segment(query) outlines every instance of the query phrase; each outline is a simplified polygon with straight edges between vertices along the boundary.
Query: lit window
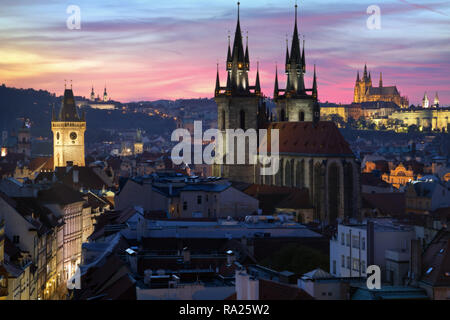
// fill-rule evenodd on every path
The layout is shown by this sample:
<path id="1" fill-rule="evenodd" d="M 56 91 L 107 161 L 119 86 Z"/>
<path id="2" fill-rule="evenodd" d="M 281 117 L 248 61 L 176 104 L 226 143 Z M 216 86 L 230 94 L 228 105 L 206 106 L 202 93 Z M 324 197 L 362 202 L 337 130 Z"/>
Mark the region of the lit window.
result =
<path id="1" fill-rule="evenodd" d="M 434 268 L 432 267 L 430 267 L 426 272 L 427 275 L 431 273 L 432 272 Z"/>

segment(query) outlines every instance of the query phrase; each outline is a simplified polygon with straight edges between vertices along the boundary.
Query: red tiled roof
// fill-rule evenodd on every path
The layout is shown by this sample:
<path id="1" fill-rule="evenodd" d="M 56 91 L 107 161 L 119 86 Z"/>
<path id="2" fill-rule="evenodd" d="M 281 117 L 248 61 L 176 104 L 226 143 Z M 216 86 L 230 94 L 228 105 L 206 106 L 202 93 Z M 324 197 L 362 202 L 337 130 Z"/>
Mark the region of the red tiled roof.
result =
<path id="1" fill-rule="evenodd" d="M 282 153 L 317 155 L 342 155 L 353 156 L 353 152 L 335 124 L 334 122 L 320 121 L 315 125 L 311 122 L 273 122 L 268 125 L 267 129 L 279 129 L 279 152 Z M 264 138 L 261 142 L 260 148 L 266 144 L 268 152 L 270 152 L 270 142 L 268 146 Z M 270 137 L 270 130 L 268 132 Z"/>
<path id="2" fill-rule="evenodd" d="M 31 160 L 28 166 L 29 170 L 34 171 L 39 170 L 37 169 L 44 170 L 52 170 L 53 172 L 53 157 L 39 157 Z"/>

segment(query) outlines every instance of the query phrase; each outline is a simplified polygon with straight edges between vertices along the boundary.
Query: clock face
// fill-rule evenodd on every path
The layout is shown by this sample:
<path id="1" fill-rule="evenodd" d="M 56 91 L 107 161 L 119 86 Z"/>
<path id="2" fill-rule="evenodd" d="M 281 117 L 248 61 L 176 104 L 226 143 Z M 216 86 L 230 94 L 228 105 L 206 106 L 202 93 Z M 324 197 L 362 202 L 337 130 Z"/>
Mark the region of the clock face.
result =
<path id="1" fill-rule="evenodd" d="M 71 132 L 70 134 L 70 138 L 73 140 L 75 140 L 77 138 L 77 134 L 75 132 Z"/>

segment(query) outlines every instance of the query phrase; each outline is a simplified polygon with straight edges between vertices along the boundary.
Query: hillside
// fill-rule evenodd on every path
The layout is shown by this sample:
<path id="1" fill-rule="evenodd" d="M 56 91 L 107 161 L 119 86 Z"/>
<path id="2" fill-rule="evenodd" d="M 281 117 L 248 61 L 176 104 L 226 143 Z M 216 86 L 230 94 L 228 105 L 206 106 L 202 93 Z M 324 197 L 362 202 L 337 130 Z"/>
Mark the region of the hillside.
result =
<path id="1" fill-rule="evenodd" d="M 22 124 L 24 118 L 29 118 L 32 124 L 31 131 L 33 136 L 51 137 L 50 127 L 52 110 L 53 104 L 57 113 L 61 104 L 62 97 L 42 90 L 9 88 L 3 85 L 0 88 L 0 130 L 17 130 Z M 86 112 L 87 126 L 86 136 L 89 143 L 101 136 L 104 129 L 129 129 L 134 127 L 143 129 L 148 132 L 159 134 L 176 127 L 173 120 L 139 113 L 129 112 L 125 112 L 121 110 L 100 110 L 87 107 L 82 109 Z"/>

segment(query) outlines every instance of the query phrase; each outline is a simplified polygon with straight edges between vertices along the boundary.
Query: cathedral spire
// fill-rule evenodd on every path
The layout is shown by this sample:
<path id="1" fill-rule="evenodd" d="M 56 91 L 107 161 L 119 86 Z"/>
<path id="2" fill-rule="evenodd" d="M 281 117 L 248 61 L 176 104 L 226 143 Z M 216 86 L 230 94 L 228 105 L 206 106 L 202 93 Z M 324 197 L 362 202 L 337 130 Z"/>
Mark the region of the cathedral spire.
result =
<path id="1" fill-rule="evenodd" d="M 231 70 L 232 63 L 232 59 L 230 43 L 231 39 L 230 41 L 231 36 L 230 35 L 230 31 L 228 31 L 228 44 L 227 61 L 227 70 Z"/>
<path id="2" fill-rule="evenodd" d="M 296 3 L 295 8 L 295 21 L 293 37 L 291 50 L 290 61 L 292 63 L 299 65 L 301 64 L 301 57 L 300 46 L 298 30 L 297 21 L 297 10 L 298 6 Z"/>
<path id="3" fill-rule="evenodd" d="M 316 70 L 316 66 L 314 63 L 314 69 L 313 82 L 312 95 L 315 100 L 319 99 L 318 98 L 317 87 Z"/>
<path id="4" fill-rule="evenodd" d="M 278 69 L 276 64 L 276 73 L 275 77 L 274 94 L 274 98 L 278 97 L 279 92 L 278 75 Z"/>
<path id="5" fill-rule="evenodd" d="M 289 67 L 289 62 L 290 58 L 289 54 L 289 50 L 288 46 L 289 47 L 287 35 L 286 36 L 286 55 L 285 66 L 286 72 L 288 71 Z"/>
<path id="6" fill-rule="evenodd" d="M 232 55 L 232 60 L 238 62 L 244 63 L 244 59 L 245 59 L 243 46 L 242 39 L 242 34 L 240 24 L 240 2 L 237 3 L 238 7 L 238 13 L 237 22 L 234 41 Z"/>
<path id="7" fill-rule="evenodd" d="M 260 93 L 261 95 L 261 90 L 259 74 L 259 60 L 257 63 L 257 71 L 255 87 L 255 93 L 259 95 Z"/>
<path id="8" fill-rule="evenodd" d="M 356 82 L 359 82 L 360 80 L 359 69 L 357 72 L 357 77 Z"/>
<path id="9" fill-rule="evenodd" d="M 220 91 L 220 87 L 219 72 L 219 65 L 217 62 L 217 70 L 216 81 L 215 94 L 216 96 L 219 95 Z"/>
<path id="10" fill-rule="evenodd" d="M 306 71 L 305 55 L 305 40 L 303 35 L 303 40 L 302 55 L 302 63 L 303 73 L 307 72 Z"/>
<path id="11" fill-rule="evenodd" d="M 380 76 L 379 85 L 380 88 L 383 87 L 382 74 L 382 72 L 380 72 Z"/>
<path id="12" fill-rule="evenodd" d="M 248 41 L 248 30 L 246 36 L 246 41 L 245 58 L 245 65 L 248 72 L 250 70 L 249 65 L 250 65 L 249 58 Z"/>
<path id="13" fill-rule="evenodd" d="M 364 72 L 363 79 L 366 80 L 367 80 L 367 65 L 365 64 L 364 68 Z"/>

